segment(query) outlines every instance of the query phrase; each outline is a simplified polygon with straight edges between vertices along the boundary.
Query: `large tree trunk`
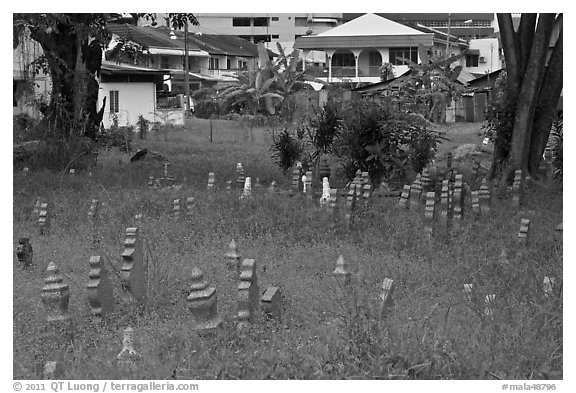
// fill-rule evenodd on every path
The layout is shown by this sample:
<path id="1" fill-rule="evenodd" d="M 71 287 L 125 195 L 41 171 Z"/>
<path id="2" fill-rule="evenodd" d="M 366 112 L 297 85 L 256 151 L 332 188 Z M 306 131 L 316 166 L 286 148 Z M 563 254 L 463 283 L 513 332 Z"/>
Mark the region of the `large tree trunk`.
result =
<path id="1" fill-rule="evenodd" d="M 535 174 L 540 164 L 548 140 L 552 125 L 557 116 L 557 104 L 562 91 L 563 81 L 563 34 L 561 29 L 544 76 L 535 114 L 533 124 L 529 154 L 528 169 L 530 173 Z"/>
<path id="2" fill-rule="evenodd" d="M 551 34 L 554 24 L 555 14 L 540 14 L 526 71 L 519 93 L 512 138 L 509 167 L 504 173 L 504 177 L 507 181 L 511 176 L 514 170 L 519 169 L 528 170 L 528 157 L 530 145 L 534 112 L 539 94 L 545 66 Z"/>

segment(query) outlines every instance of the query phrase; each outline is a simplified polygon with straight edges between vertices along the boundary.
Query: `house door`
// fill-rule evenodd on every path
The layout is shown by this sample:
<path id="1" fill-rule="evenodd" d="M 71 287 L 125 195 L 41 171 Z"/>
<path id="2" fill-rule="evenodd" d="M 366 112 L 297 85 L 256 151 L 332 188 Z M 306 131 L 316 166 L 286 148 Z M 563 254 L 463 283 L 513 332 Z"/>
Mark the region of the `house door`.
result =
<path id="1" fill-rule="evenodd" d="M 487 98 L 486 93 L 475 93 L 474 96 L 475 111 L 475 115 L 474 117 L 476 122 L 481 122 L 485 121 L 486 108 Z"/>
<path id="2" fill-rule="evenodd" d="M 465 115 L 465 122 L 474 122 L 474 97 L 472 96 L 465 96 L 464 95 L 463 100 Z"/>

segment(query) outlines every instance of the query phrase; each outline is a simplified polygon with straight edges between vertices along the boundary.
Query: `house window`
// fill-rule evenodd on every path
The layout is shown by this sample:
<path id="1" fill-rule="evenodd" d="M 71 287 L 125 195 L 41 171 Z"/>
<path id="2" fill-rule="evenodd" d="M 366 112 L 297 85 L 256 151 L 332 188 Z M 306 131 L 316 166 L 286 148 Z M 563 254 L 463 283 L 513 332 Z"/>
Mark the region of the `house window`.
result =
<path id="1" fill-rule="evenodd" d="M 256 35 L 252 38 L 254 38 L 254 43 L 256 44 L 260 42 L 270 42 L 270 40 L 271 40 L 269 35 Z"/>
<path id="2" fill-rule="evenodd" d="M 268 18 L 264 17 L 258 17 L 253 19 L 254 26 L 267 26 L 269 25 L 268 21 L 269 22 Z"/>
<path id="3" fill-rule="evenodd" d="M 393 65 L 404 65 L 408 63 L 403 59 L 407 59 L 415 63 L 419 62 L 418 61 L 418 53 L 417 48 L 410 48 L 407 47 L 403 48 L 390 48 L 389 53 L 390 63 Z"/>
<path id="4" fill-rule="evenodd" d="M 308 24 L 308 19 L 305 17 L 295 17 L 294 19 L 296 28 L 297 27 L 306 27 Z"/>
<path id="5" fill-rule="evenodd" d="M 219 68 L 219 59 L 217 58 L 210 58 L 209 69 L 212 70 L 218 70 Z"/>
<path id="6" fill-rule="evenodd" d="M 273 34 L 272 37 L 272 39 L 278 39 L 279 37 L 279 35 L 277 34 Z"/>
<path id="7" fill-rule="evenodd" d="M 228 58 L 227 57 L 226 64 L 226 69 L 231 69 L 231 60 Z"/>
<path id="8" fill-rule="evenodd" d="M 247 62 L 242 60 L 238 60 L 238 69 L 243 70 L 247 69 Z"/>
<path id="9" fill-rule="evenodd" d="M 110 113 L 119 113 L 119 91 L 117 90 L 111 90 L 110 93 Z"/>
<path id="10" fill-rule="evenodd" d="M 466 67 L 478 67 L 479 59 L 479 55 L 473 54 L 471 55 L 466 55 Z"/>
<path id="11" fill-rule="evenodd" d="M 250 18 L 233 18 L 232 22 L 233 26 L 239 27 L 243 27 L 250 26 Z"/>
<path id="12" fill-rule="evenodd" d="M 161 56 L 161 63 L 160 68 L 165 69 L 171 68 L 170 67 L 170 61 L 169 56 Z"/>
<path id="13" fill-rule="evenodd" d="M 381 56 L 379 52 L 378 52 L 373 51 L 369 52 L 369 66 L 373 67 L 382 65 L 382 61 Z"/>
<path id="14" fill-rule="evenodd" d="M 271 20 L 274 21 L 279 21 L 279 18 L 277 17 L 272 17 Z"/>
<path id="15" fill-rule="evenodd" d="M 350 67 L 355 66 L 355 58 L 353 54 L 351 53 L 336 53 L 333 57 L 332 64 L 333 66 L 340 67 Z"/>

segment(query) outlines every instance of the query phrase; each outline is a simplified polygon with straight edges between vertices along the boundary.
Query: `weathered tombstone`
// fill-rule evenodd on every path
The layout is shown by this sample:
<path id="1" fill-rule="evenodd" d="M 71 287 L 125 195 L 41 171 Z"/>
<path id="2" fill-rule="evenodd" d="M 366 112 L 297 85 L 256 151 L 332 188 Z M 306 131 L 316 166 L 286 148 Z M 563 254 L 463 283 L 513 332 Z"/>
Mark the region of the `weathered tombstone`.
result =
<path id="1" fill-rule="evenodd" d="M 69 171 L 70 175 L 74 175 L 75 173 L 75 169 L 71 168 Z"/>
<path id="2" fill-rule="evenodd" d="M 240 197 L 242 199 L 247 199 L 251 197 L 252 195 L 251 179 L 250 177 L 246 177 L 245 179 L 244 188 L 242 193 Z"/>
<path id="3" fill-rule="evenodd" d="M 254 187 L 256 188 L 254 189 L 258 189 L 262 187 L 259 177 L 256 177 L 255 183 Z"/>
<path id="4" fill-rule="evenodd" d="M 33 249 L 28 237 L 24 237 L 19 239 L 17 248 L 16 249 L 16 255 L 18 260 L 21 264 L 22 268 L 30 267 L 33 263 Z"/>
<path id="5" fill-rule="evenodd" d="M 268 287 L 264 293 L 261 297 L 262 310 L 264 314 L 274 319 L 281 320 L 281 302 L 282 302 L 280 289 L 277 287 Z"/>
<path id="6" fill-rule="evenodd" d="M 463 215 L 463 174 L 457 174 L 455 179 L 454 188 L 453 199 L 452 197 L 453 205 L 453 216 L 455 223 L 459 224 L 461 222 Z"/>
<path id="7" fill-rule="evenodd" d="M 555 279 L 556 278 L 552 277 L 545 276 L 543 280 L 543 288 L 544 294 L 546 298 L 550 298 L 554 295 L 554 291 Z"/>
<path id="8" fill-rule="evenodd" d="M 227 194 L 231 194 L 230 193 L 232 189 L 232 182 L 233 184 L 232 180 L 227 180 L 226 185 L 226 190 L 225 190 Z"/>
<path id="9" fill-rule="evenodd" d="M 215 180 L 215 173 L 213 172 L 209 172 L 209 177 L 208 181 L 207 188 L 209 191 L 214 190 Z"/>
<path id="10" fill-rule="evenodd" d="M 448 172 L 449 172 L 452 167 L 453 154 L 452 151 L 450 151 L 446 153 L 446 165 Z"/>
<path id="11" fill-rule="evenodd" d="M 229 246 L 229 250 L 226 252 L 225 256 L 227 263 L 227 268 L 230 270 L 235 270 L 238 272 L 240 271 L 241 263 L 241 256 L 234 238 L 232 240 Z"/>
<path id="12" fill-rule="evenodd" d="M 469 283 L 463 285 L 464 287 L 463 291 L 466 298 L 470 303 L 475 303 L 475 295 L 473 289 L 473 284 Z"/>
<path id="13" fill-rule="evenodd" d="M 427 192 L 426 195 L 426 202 L 424 220 L 424 228 L 426 236 L 431 237 L 433 236 L 433 224 L 434 220 L 435 200 L 435 192 Z"/>
<path id="14" fill-rule="evenodd" d="M 91 314 L 96 321 L 103 321 L 112 313 L 114 306 L 113 287 L 107 273 L 105 265 L 105 258 L 101 256 L 92 256 L 89 261 L 90 267 L 89 276 L 89 280 L 87 287 L 88 296 L 91 309 Z"/>
<path id="15" fill-rule="evenodd" d="M 420 204 L 420 198 L 422 193 L 421 178 L 419 173 L 416 177 L 415 181 L 414 181 L 410 190 L 410 203 L 412 207 L 414 207 L 418 208 Z"/>
<path id="16" fill-rule="evenodd" d="M 440 210 L 439 223 L 442 228 L 447 228 L 448 224 L 449 214 L 448 216 L 449 208 L 449 180 L 442 180 L 442 186 L 440 204 Z"/>
<path id="17" fill-rule="evenodd" d="M 40 198 L 38 196 L 36 199 L 36 202 L 33 209 L 33 215 L 38 216 L 38 215 L 40 211 L 41 203 L 42 203 Z"/>
<path id="18" fill-rule="evenodd" d="M 153 176 L 149 176 L 148 183 L 148 187 L 150 188 L 154 188 L 155 185 L 154 178 Z"/>
<path id="19" fill-rule="evenodd" d="M 351 278 L 352 272 L 348 262 L 344 258 L 341 254 L 340 254 L 336 263 L 336 267 L 333 273 L 337 278 L 342 280 L 344 286 L 351 284 Z"/>
<path id="20" fill-rule="evenodd" d="M 480 205 L 479 191 L 471 191 L 471 212 L 475 215 L 480 215 L 481 212 Z"/>
<path id="21" fill-rule="evenodd" d="M 142 242 L 138 228 L 131 227 L 126 229 L 125 233 L 124 250 L 121 255 L 123 262 L 120 274 L 121 282 L 124 294 L 125 300 L 130 301 L 135 300 L 144 304 L 146 298 L 147 284 L 147 267 L 144 262 L 144 254 Z"/>
<path id="22" fill-rule="evenodd" d="M 314 193 L 313 186 L 313 171 L 306 171 L 306 185 L 305 183 L 306 192 L 308 197 L 313 197 Z"/>
<path id="23" fill-rule="evenodd" d="M 431 191 L 432 182 L 431 178 L 430 173 L 427 167 L 425 167 L 422 171 L 421 180 L 422 188 L 422 192 L 423 194 L 428 192 Z"/>
<path id="24" fill-rule="evenodd" d="M 164 178 L 167 179 L 169 178 L 168 173 L 168 169 L 170 165 L 170 163 L 168 162 L 166 162 L 163 164 L 164 168 Z"/>
<path id="25" fill-rule="evenodd" d="M 239 292 L 238 303 L 238 328 L 241 329 L 256 321 L 259 304 L 259 289 L 257 281 L 256 266 L 254 259 L 244 259 L 241 266 L 240 281 L 238 288 Z"/>
<path id="26" fill-rule="evenodd" d="M 481 167 L 480 161 L 476 160 L 475 159 L 472 170 L 473 182 L 474 186 L 478 185 L 477 184 L 478 179 L 480 175 L 480 171 Z"/>
<path id="27" fill-rule="evenodd" d="M 520 229 L 518 235 L 517 240 L 518 238 L 518 243 L 523 246 L 526 246 L 528 240 L 530 221 L 529 219 L 521 219 Z"/>
<path id="28" fill-rule="evenodd" d="M 294 169 L 293 168 L 292 175 L 292 191 L 297 194 L 299 193 L 302 188 L 301 183 L 302 169 L 301 165 L 302 165 L 299 161 Z"/>
<path id="29" fill-rule="evenodd" d="M 406 184 L 407 185 L 404 185 L 402 193 L 400 197 L 399 204 L 400 207 L 403 208 L 409 208 L 409 204 L 408 201 L 410 193 L 410 189 L 411 189 L 410 185 Z"/>
<path id="30" fill-rule="evenodd" d="M 301 180 L 303 187 L 303 191 L 302 189 L 303 194 L 307 194 L 307 177 L 305 173 L 304 175 L 302 175 Z"/>
<path id="31" fill-rule="evenodd" d="M 523 187 L 523 183 L 522 178 L 523 178 L 523 174 L 522 170 L 516 170 L 515 172 L 514 179 L 512 187 L 512 207 L 517 208 L 521 206 L 522 202 Z"/>
<path id="32" fill-rule="evenodd" d="M 329 192 L 330 193 L 328 205 L 328 209 L 329 213 L 334 214 L 336 206 L 337 198 L 337 189 L 330 189 Z"/>
<path id="33" fill-rule="evenodd" d="M 192 197 L 187 197 L 186 204 L 186 213 L 187 215 L 191 215 L 193 214 L 193 210 L 194 198 Z"/>
<path id="34" fill-rule="evenodd" d="M 351 186 L 355 191 L 355 198 L 356 202 L 361 198 L 362 194 L 362 172 L 359 168 L 356 173 L 356 175 L 351 185 Z"/>
<path id="35" fill-rule="evenodd" d="M 355 208 L 356 202 L 355 191 L 354 189 L 355 187 L 351 185 L 351 188 L 349 189 L 346 201 L 344 216 L 346 229 L 350 229 L 351 226 L 353 221 L 353 216 Z"/>
<path id="36" fill-rule="evenodd" d="M 46 203 L 41 203 L 39 211 L 39 234 L 42 235 L 48 235 L 50 231 L 50 217 L 48 211 L 48 204 Z"/>
<path id="37" fill-rule="evenodd" d="M 239 188 L 243 189 L 245 185 L 245 179 L 244 170 L 242 164 L 243 163 L 237 163 L 236 170 L 237 174 L 237 178 L 236 182 L 237 188 Z"/>
<path id="38" fill-rule="evenodd" d="M 485 297 L 485 307 L 484 314 L 487 316 L 491 317 L 494 315 L 495 309 L 495 299 L 496 295 L 494 294 L 490 294 Z"/>
<path id="39" fill-rule="evenodd" d="M 388 278 L 384 278 L 382 285 L 382 292 L 380 295 L 381 303 L 383 308 L 386 309 L 390 308 L 394 306 L 394 301 L 392 296 L 393 294 L 394 286 L 394 282 L 392 279 Z"/>
<path id="40" fill-rule="evenodd" d="M 180 199 L 174 199 L 173 202 L 173 213 L 175 218 L 180 217 L 181 213 L 180 204 Z"/>
<path id="41" fill-rule="evenodd" d="M 187 298 L 189 308 L 192 314 L 193 319 L 192 330 L 201 330 L 214 328 L 220 325 L 222 321 L 217 312 L 217 300 L 216 289 L 213 287 L 209 287 L 207 282 L 204 280 L 202 271 L 195 267 L 192 271 L 192 277 L 191 292 Z"/>
<path id="42" fill-rule="evenodd" d="M 275 192 L 277 187 L 277 183 L 276 181 L 272 181 L 268 189 L 268 190 L 270 193 L 274 193 Z"/>
<path id="43" fill-rule="evenodd" d="M 88 214 L 88 219 L 91 224 L 95 224 L 97 220 L 99 208 L 99 200 L 95 199 L 92 199 Z"/>
<path id="44" fill-rule="evenodd" d="M 134 370 L 138 361 L 140 360 L 140 354 L 135 350 L 134 345 L 134 340 L 133 335 L 134 331 L 130 326 L 123 330 L 122 349 L 118 354 L 116 358 L 119 369 L 123 377 L 127 377 L 126 374 Z"/>
<path id="45" fill-rule="evenodd" d="M 365 205 L 368 204 L 371 194 L 371 187 L 369 175 L 369 172 L 362 172 L 362 177 L 361 181 L 362 185 L 362 195 L 363 201 Z"/>
<path id="46" fill-rule="evenodd" d="M 41 296 L 42 302 L 47 312 L 47 322 L 55 324 L 64 324 L 70 322 L 70 315 L 68 311 L 69 297 L 69 285 L 63 283 L 63 278 L 60 274 L 58 267 L 52 262 L 50 262 L 47 269 Z"/>
<path id="47" fill-rule="evenodd" d="M 319 91 L 319 99 L 318 106 L 319 108 L 323 108 L 326 104 L 328 101 L 328 91 L 323 89 Z"/>
<path id="48" fill-rule="evenodd" d="M 326 206 L 328 203 L 330 196 L 330 187 L 328 177 L 324 177 L 322 183 L 322 194 L 319 201 L 320 201 L 320 206 Z"/>
<path id="49" fill-rule="evenodd" d="M 486 179 L 483 179 L 479 190 L 478 193 L 481 214 L 488 214 L 490 211 L 490 203 L 491 199 L 490 190 Z"/>

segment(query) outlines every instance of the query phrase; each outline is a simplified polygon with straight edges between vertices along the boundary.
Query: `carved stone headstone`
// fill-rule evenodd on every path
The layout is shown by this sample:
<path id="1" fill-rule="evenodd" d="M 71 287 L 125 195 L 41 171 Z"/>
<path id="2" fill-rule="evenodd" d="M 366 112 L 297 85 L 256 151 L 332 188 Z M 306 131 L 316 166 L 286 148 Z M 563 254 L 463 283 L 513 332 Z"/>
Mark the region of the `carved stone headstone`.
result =
<path id="1" fill-rule="evenodd" d="M 204 280 L 202 271 L 195 267 L 192 271 L 192 277 L 191 292 L 187 298 L 189 308 L 192 314 L 193 320 L 192 330 L 201 330 L 214 328 L 220 325 L 222 321 L 217 312 L 217 300 L 216 289 L 213 287 L 209 287 L 207 282 Z"/>
<path id="2" fill-rule="evenodd" d="M 481 211 L 480 208 L 480 204 L 479 191 L 471 191 L 471 210 L 472 214 L 476 215 L 480 215 Z"/>
<path id="3" fill-rule="evenodd" d="M 449 180 L 443 180 L 442 185 L 440 204 L 440 210 L 439 223 L 442 228 L 448 228 L 449 210 Z"/>
<path id="4" fill-rule="evenodd" d="M 215 180 L 215 174 L 214 172 L 210 172 L 209 175 L 207 187 L 208 190 L 214 190 Z"/>
<path id="5" fill-rule="evenodd" d="M 344 258 L 341 254 L 340 254 L 336 263 L 336 267 L 333 273 L 337 278 L 342 280 L 344 286 L 350 284 L 352 272 L 348 262 Z"/>
<path id="6" fill-rule="evenodd" d="M 251 197 L 252 195 L 251 179 L 250 177 L 246 177 L 245 179 L 244 188 L 242 193 L 240 197 L 242 199 L 247 199 Z"/>
<path id="7" fill-rule="evenodd" d="M 424 227 L 425 233 L 428 237 L 432 237 L 433 235 L 434 209 L 435 210 L 435 192 L 427 192 L 426 195 L 426 202 L 424 220 Z"/>
<path id="8" fill-rule="evenodd" d="M 449 172 L 452 167 L 453 153 L 450 151 L 446 153 L 446 165 L 448 172 Z"/>
<path id="9" fill-rule="evenodd" d="M 24 237 L 19 239 L 17 248 L 16 249 L 16 255 L 18 260 L 21 264 L 22 268 L 25 268 L 33 265 L 33 249 L 28 237 Z"/>
<path id="10" fill-rule="evenodd" d="M 514 179 L 512 187 L 512 207 L 517 208 L 521 206 L 523 197 L 523 174 L 522 170 L 516 170 L 515 172 Z"/>
<path id="11" fill-rule="evenodd" d="M 277 187 L 277 183 L 276 181 L 272 181 L 268 189 L 268 190 L 270 193 L 274 193 L 276 191 Z"/>
<path id="12" fill-rule="evenodd" d="M 180 217 L 181 213 L 180 203 L 180 199 L 174 199 L 173 204 L 173 213 L 175 218 Z"/>
<path id="13" fill-rule="evenodd" d="M 50 218 L 48 210 L 48 204 L 46 203 L 41 203 L 39 211 L 39 234 L 42 235 L 48 235 L 50 230 Z"/>
<path id="14" fill-rule="evenodd" d="M 70 321 L 70 315 L 68 311 L 69 297 L 69 285 L 63 283 L 63 278 L 60 274 L 58 267 L 52 262 L 50 262 L 47 269 L 41 296 L 44 306 L 47 312 L 47 321 L 50 323 L 64 324 Z"/>
<path id="15" fill-rule="evenodd" d="M 464 287 L 463 291 L 466 298 L 470 303 L 475 303 L 475 293 L 473 288 L 473 284 L 469 283 L 463 285 Z"/>
<path id="16" fill-rule="evenodd" d="M 320 206 L 325 206 L 328 204 L 330 196 L 330 187 L 328 177 L 324 177 L 322 183 L 322 194 L 319 201 L 320 201 Z"/>
<path id="17" fill-rule="evenodd" d="M 329 191 L 330 193 L 328 205 L 328 212 L 332 214 L 334 214 L 336 206 L 337 200 L 337 189 L 330 189 Z"/>
<path id="18" fill-rule="evenodd" d="M 463 174 L 456 174 L 455 178 L 453 198 L 452 197 L 453 205 L 453 218 L 455 221 L 455 223 L 459 223 L 462 219 L 463 215 Z"/>
<path id="19" fill-rule="evenodd" d="M 281 304 L 282 302 L 280 289 L 277 287 L 268 287 L 264 293 L 261 297 L 262 312 L 272 318 L 280 320 L 281 318 L 281 313 L 282 309 Z"/>
<path id="20" fill-rule="evenodd" d="M 351 188 L 349 189 L 346 201 L 345 209 L 344 213 L 344 217 L 346 229 L 350 229 L 352 225 L 353 221 L 353 217 L 356 203 L 356 198 L 355 193 L 354 186 L 351 185 Z"/>
<path id="21" fill-rule="evenodd" d="M 361 197 L 362 195 L 362 186 L 363 182 L 362 177 L 362 172 L 359 168 L 356 173 L 355 177 L 351 185 L 351 188 L 355 190 L 355 198 L 357 202 Z"/>
<path id="22" fill-rule="evenodd" d="M 241 263 L 241 254 L 240 254 L 236 243 L 233 238 L 229 246 L 229 250 L 226 252 L 225 256 L 227 263 L 227 269 L 232 270 L 240 271 Z"/>
<path id="23" fill-rule="evenodd" d="M 314 193 L 313 186 L 313 172 L 311 171 L 306 171 L 305 177 L 306 176 L 304 188 L 306 189 L 306 195 L 309 197 L 313 197 Z"/>
<path id="24" fill-rule="evenodd" d="M 236 184 L 237 188 L 239 188 L 243 189 L 245 186 L 245 178 L 244 169 L 242 165 L 242 163 L 237 163 L 236 169 L 237 177 Z"/>
<path id="25" fill-rule="evenodd" d="M 301 185 L 301 178 L 302 174 L 301 171 L 301 167 L 297 165 L 293 170 L 292 173 L 292 191 L 297 194 L 299 193 L 302 188 Z"/>
<path id="26" fill-rule="evenodd" d="M 420 174 L 418 174 L 410 189 L 410 203 L 413 207 L 418 208 L 420 204 L 420 199 L 422 192 L 421 179 Z"/>
<path id="27" fill-rule="evenodd" d="M 151 188 L 155 188 L 155 183 L 154 178 L 153 176 L 149 176 L 148 183 L 148 187 Z"/>
<path id="28" fill-rule="evenodd" d="M 133 338 L 134 331 L 130 326 L 123 330 L 122 349 L 118 354 L 116 358 L 119 369 L 123 377 L 127 377 L 126 374 L 134 370 L 137 364 L 141 357 L 139 353 L 135 350 L 134 345 L 134 336 Z"/>
<path id="29" fill-rule="evenodd" d="M 120 275 L 125 300 L 130 301 L 135 300 L 142 303 L 146 300 L 147 282 L 147 267 L 144 261 L 144 255 L 143 244 L 141 239 L 139 229 L 132 227 L 126 229 L 125 233 L 124 250 L 121 255 L 123 262 Z"/>
<path id="30" fill-rule="evenodd" d="M 384 278 L 382 285 L 382 293 L 380 294 L 380 298 L 382 302 L 382 305 L 384 309 L 390 308 L 394 306 L 394 301 L 392 296 L 393 294 L 394 286 L 394 282 L 392 279 L 388 278 Z"/>
<path id="31" fill-rule="evenodd" d="M 529 219 L 521 219 L 520 229 L 518 235 L 517 240 L 518 238 L 518 243 L 523 246 L 526 246 L 528 240 L 530 221 Z"/>
<path id="32" fill-rule="evenodd" d="M 41 199 L 37 197 L 33 210 L 33 215 L 38 216 L 40 211 L 41 203 L 42 205 Z"/>
<path id="33" fill-rule="evenodd" d="M 188 215 L 192 215 L 193 213 L 194 198 L 192 197 L 187 197 L 186 202 L 186 214 Z"/>
<path id="34" fill-rule="evenodd" d="M 91 309 L 91 313 L 95 320 L 101 321 L 107 318 L 113 310 L 114 306 L 113 287 L 111 281 L 109 280 L 105 264 L 105 258 L 101 256 L 91 256 L 89 263 L 90 263 L 89 280 L 87 287 L 88 296 Z"/>
<path id="35" fill-rule="evenodd" d="M 407 185 L 404 185 L 402 193 L 400 197 L 399 204 L 400 207 L 403 208 L 409 208 L 409 204 L 408 201 L 410 194 L 410 189 L 411 189 L 410 185 L 406 184 Z"/>
<path id="36" fill-rule="evenodd" d="M 481 214 L 488 214 L 490 211 L 490 203 L 491 199 L 490 190 L 486 179 L 483 179 L 483 180 L 479 189 L 478 194 Z"/>
<path id="37" fill-rule="evenodd" d="M 432 191 L 431 186 L 432 188 L 432 182 L 431 178 L 430 173 L 427 167 L 425 167 L 422 171 L 421 179 L 422 187 L 422 192 L 425 193 Z"/>
<path id="38" fill-rule="evenodd" d="M 240 330 L 256 320 L 259 307 L 259 290 L 256 272 L 256 265 L 254 259 L 244 259 L 241 266 L 240 281 L 238 288 L 239 293 L 238 302 L 238 327 Z"/>

